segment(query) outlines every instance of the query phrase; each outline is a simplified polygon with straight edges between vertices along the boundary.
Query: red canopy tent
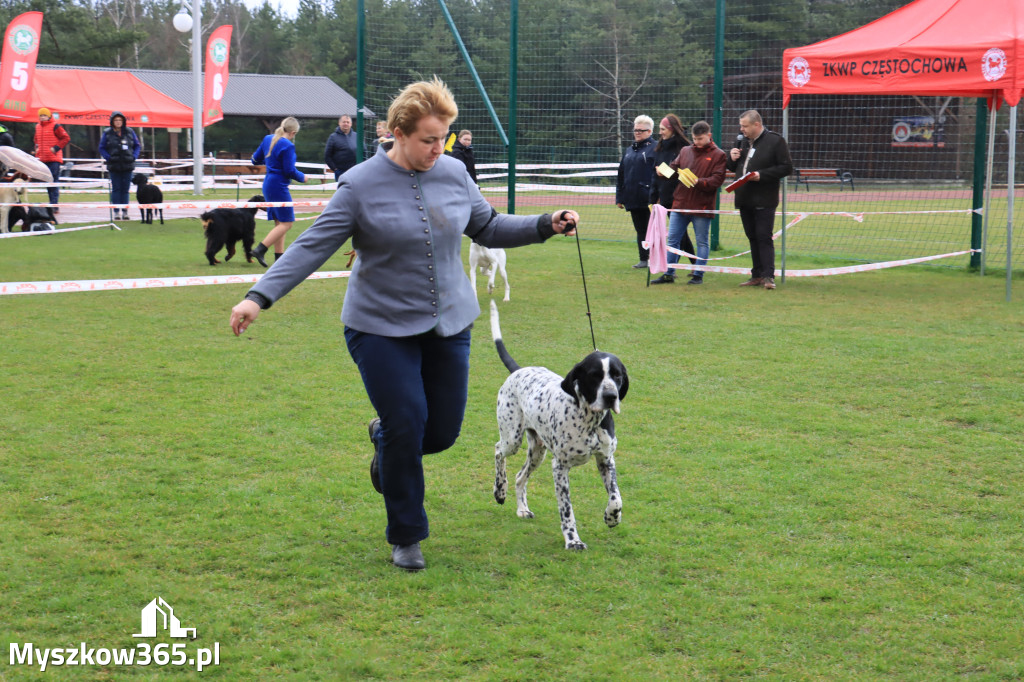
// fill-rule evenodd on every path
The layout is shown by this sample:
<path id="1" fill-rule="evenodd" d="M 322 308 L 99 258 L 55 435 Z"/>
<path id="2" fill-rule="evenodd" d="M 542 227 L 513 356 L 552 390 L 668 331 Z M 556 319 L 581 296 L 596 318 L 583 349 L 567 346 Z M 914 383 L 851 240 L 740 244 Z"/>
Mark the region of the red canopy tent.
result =
<path id="1" fill-rule="evenodd" d="M 1007 301 L 1010 297 L 1015 146 L 1016 107 L 1024 90 L 1024 4 L 1019 0 L 917 0 L 858 29 L 808 46 L 786 49 L 783 55 L 783 103 L 785 128 L 786 110 L 793 95 L 818 94 L 848 95 L 857 94 L 936 95 L 986 98 L 997 107 L 1004 102 L 1010 105 L 1010 136 L 1007 243 Z M 989 160 L 993 149 L 995 116 L 990 116 Z"/>
<path id="2" fill-rule="evenodd" d="M 125 115 L 128 125 L 133 127 L 192 128 L 192 109 L 171 98 L 127 72 L 66 69 L 37 69 L 32 80 L 29 110 L 21 113 L 4 110 L 2 119 L 29 122 L 39 121 L 36 112 L 39 107 L 47 107 L 55 113 L 58 121 L 63 124 L 108 126 L 111 112 L 120 111 Z"/>
<path id="3" fill-rule="evenodd" d="M 867 94 L 946 95 L 962 97 L 998 97 L 1012 106 L 1017 105 L 1024 87 L 1024 4 L 1019 0 L 918 0 L 856 30 L 807 46 L 784 50 L 783 106 L 787 107 L 793 94 Z"/>

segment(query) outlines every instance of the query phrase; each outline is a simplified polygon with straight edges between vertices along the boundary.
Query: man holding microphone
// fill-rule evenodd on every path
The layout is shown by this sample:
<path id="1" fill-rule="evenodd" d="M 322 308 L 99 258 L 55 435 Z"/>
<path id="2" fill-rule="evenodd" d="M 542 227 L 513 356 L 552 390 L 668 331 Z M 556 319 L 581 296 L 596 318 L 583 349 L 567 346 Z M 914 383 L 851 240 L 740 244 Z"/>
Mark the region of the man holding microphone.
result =
<path id="1" fill-rule="evenodd" d="M 765 128 L 760 115 L 756 110 L 748 110 L 740 116 L 739 121 L 743 144 L 731 149 L 727 165 L 728 170 L 733 171 L 739 179 L 749 173 L 751 178 L 735 190 L 735 206 L 739 211 L 744 230 L 750 244 L 752 260 L 751 278 L 740 286 L 761 286 L 769 290 L 774 289 L 775 257 L 773 235 L 775 211 L 779 203 L 779 189 L 782 178 L 792 174 L 793 166 L 787 142 L 782 136 Z"/>

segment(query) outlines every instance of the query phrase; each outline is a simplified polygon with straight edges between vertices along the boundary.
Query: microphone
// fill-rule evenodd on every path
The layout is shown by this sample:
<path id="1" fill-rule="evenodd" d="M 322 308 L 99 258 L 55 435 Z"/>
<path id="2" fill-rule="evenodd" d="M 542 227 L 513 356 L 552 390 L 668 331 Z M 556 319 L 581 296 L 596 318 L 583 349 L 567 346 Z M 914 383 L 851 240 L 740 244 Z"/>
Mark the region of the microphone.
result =
<path id="1" fill-rule="evenodd" d="M 742 133 L 738 134 L 732 148 L 740 149 L 744 149 L 749 146 L 749 142 L 745 136 Z"/>

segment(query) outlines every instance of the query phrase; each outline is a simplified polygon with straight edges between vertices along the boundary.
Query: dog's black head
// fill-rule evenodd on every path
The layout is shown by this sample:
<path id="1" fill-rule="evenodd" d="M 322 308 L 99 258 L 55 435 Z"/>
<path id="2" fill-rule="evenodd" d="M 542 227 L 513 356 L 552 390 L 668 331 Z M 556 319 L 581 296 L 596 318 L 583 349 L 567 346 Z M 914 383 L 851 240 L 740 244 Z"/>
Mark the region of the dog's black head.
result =
<path id="1" fill-rule="evenodd" d="M 628 375 L 624 366 L 617 356 L 595 350 L 577 364 L 562 381 L 561 388 L 584 406 L 595 412 L 611 410 L 617 414 L 620 410 L 620 404 L 627 394 L 629 383 Z"/>
<path id="2" fill-rule="evenodd" d="M 145 174 L 137 173 L 133 175 L 132 180 L 133 184 L 139 187 L 144 186 L 148 184 L 148 178 Z"/>
<path id="3" fill-rule="evenodd" d="M 266 201 L 263 195 L 259 194 L 253 196 L 249 199 L 247 203 L 262 203 Z M 262 210 L 266 211 L 266 209 L 262 207 L 246 207 L 245 210 L 249 210 L 255 215 L 256 211 Z"/>

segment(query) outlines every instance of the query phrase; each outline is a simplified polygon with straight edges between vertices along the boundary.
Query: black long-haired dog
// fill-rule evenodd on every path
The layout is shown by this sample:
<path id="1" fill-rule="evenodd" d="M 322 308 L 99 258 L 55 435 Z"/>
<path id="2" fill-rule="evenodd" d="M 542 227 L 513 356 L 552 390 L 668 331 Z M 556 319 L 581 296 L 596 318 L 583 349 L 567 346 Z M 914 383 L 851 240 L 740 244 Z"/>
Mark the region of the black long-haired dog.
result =
<path id="1" fill-rule="evenodd" d="M 136 173 L 133 177 L 133 182 L 137 187 L 136 197 L 139 204 L 159 204 L 163 203 L 163 196 L 162 191 L 159 187 L 149 184 L 147 176 L 141 173 Z M 159 213 L 160 224 L 164 224 L 163 209 L 159 209 L 141 208 L 141 222 L 145 224 L 153 224 L 154 220 L 154 213 Z"/>
<path id="2" fill-rule="evenodd" d="M 205 254 L 211 266 L 221 262 L 214 257 L 222 247 L 227 246 L 225 261 L 230 260 L 236 253 L 235 245 L 238 240 L 242 240 L 246 261 L 252 263 L 252 248 L 255 237 L 255 215 L 258 210 L 266 210 L 258 207 L 237 208 L 239 209 L 219 208 L 204 213 L 199 217 L 202 221 L 207 241 Z M 265 201 L 263 195 L 255 195 L 248 200 L 249 203 L 261 203 Z"/>

